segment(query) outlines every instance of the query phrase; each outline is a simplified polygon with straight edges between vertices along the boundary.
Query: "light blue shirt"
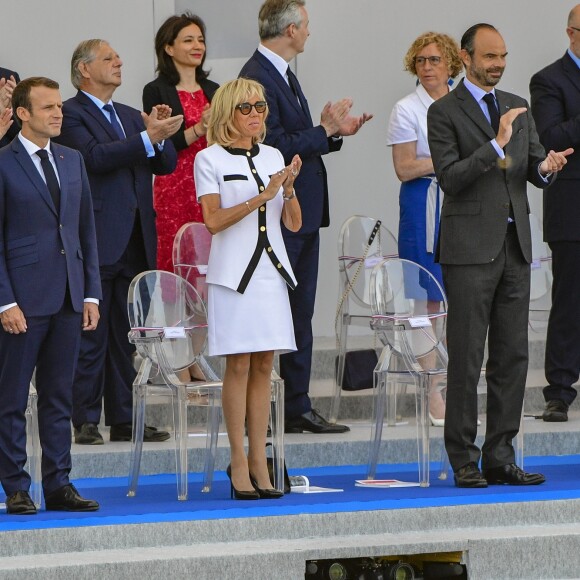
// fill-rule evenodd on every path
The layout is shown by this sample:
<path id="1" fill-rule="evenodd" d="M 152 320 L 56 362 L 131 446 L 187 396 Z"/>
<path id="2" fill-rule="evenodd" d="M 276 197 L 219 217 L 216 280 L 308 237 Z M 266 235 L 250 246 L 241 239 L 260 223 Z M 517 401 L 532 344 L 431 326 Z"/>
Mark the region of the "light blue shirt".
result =
<path id="1" fill-rule="evenodd" d="M 576 64 L 580 69 L 580 58 L 579 58 L 569 49 L 568 48 L 567 52 L 570 57 Z"/>
<path id="2" fill-rule="evenodd" d="M 110 104 L 113 108 L 116 118 L 126 136 L 126 134 L 120 119 L 117 114 L 112 101 L 110 100 L 107 104 L 88 92 L 82 91 L 99 109 L 106 118 L 109 123 L 111 122 L 111 118 L 110 113 L 103 108 L 105 105 Z M 142 131 L 140 134 L 148 157 L 154 157 L 156 153 L 152 143 L 146 131 Z M 158 148 L 162 151 L 162 145 Z"/>

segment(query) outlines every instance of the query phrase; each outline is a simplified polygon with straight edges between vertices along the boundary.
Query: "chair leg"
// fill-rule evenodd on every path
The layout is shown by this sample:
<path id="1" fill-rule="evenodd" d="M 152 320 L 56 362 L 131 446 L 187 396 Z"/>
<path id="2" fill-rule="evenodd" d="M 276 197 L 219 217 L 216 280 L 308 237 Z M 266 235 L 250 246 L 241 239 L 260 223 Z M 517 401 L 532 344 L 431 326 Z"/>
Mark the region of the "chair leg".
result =
<path id="1" fill-rule="evenodd" d="M 340 317 L 339 342 L 339 346 L 337 358 L 337 364 L 335 372 L 335 389 L 331 404 L 329 420 L 330 423 L 336 424 L 338 419 L 344 377 L 345 361 L 345 357 L 347 348 L 348 332 L 348 326 L 344 321 L 344 315 L 342 312 Z"/>
<path id="2" fill-rule="evenodd" d="M 145 420 L 146 396 L 145 386 L 139 385 L 135 385 L 133 391 L 133 416 L 131 454 L 130 463 L 129 476 L 128 497 L 133 497 L 136 495 L 142 455 Z"/>
<path id="3" fill-rule="evenodd" d="M 206 450 L 204 464 L 204 480 L 202 490 L 205 493 L 211 491 L 213 480 L 213 476 L 215 468 L 215 461 L 217 453 L 217 445 L 219 434 L 219 429 L 221 418 L 221 390 L 215 390 L 209 393 L 209 402 L 207 428 L 206 443 Z"/>
<path id="4" fill-rule="evenodd" d="M 430 452 L 428 407 L 429 409 L 429 393 L 430 377 L 426 374 L 422 374 L 420 378 L 419 384 L 416 390 L 416 396 L 417 434 L 419 482 L 421 487 L 429 487 L 429 458 Z"/>
<path id="5" fill-rule="evenodd" d="M 284 444 L 284 382 L 273 370 L 271 385 L 271 404 L 270 423 L 273 445 L 274 473 L 274 480 L 272 483 L 275 489 L 284 491 L 284 465 L 285 461 Z"/>
<path id="6" fill-rule="evenodd" d="M 30 392 L 28 400 L 28 406 L 26 411 L 27 429 L 28 440 L 30 448 L 28 455 L 29 461 L 29 470 L 31 478 L 30 496 L 37 508 L 40 508 L 42 499 L 41 451 L 39 436 L 37 402 L 38 398 L 36 392 Z"/>
<path id="7" fill-rule="evenodd" d="M 443 443 L 441 451 L 441 457 L 440 468 L 439 472 L 438 479 L 442 480 L 446 480 L 448 478 L 448 474 L 450 465 L 448 455 L 445 448 L 445 446 Z"/>
<path id="8" fill-rule="evenodd" d="M 174 428 L 175 430 L 175 450 L 176 468 L 177 490 L 178 500 L 186 500 L 188 495 L 188 483 L 187 478 L 188 474 L 187 463 L 187 444 L 188 440 L 187 421 L 187 394 L 185 388 L 181 388 L 172 399 Z"/>
<path id="9" fill-rule="evenodd" d="M 367 479 L 375 479 L 379 453 L 381 444 L 385 409 L 387 403 L 386 386 L 388 382 L 388 375 L 387 371 L 379 370 L 375 370 L 374 375 L 374 396 L 375 400 L 374 409 L 374 418 L 371 429 L 371 433 L 369 449 L 369 459 L 367 473 Z"/>

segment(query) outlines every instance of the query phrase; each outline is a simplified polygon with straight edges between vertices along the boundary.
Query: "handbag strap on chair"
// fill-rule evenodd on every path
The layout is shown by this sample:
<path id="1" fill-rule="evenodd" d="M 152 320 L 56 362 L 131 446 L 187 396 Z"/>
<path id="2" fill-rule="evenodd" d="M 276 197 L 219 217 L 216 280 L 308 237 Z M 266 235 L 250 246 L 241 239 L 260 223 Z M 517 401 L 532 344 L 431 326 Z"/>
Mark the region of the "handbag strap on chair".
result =
<path id="1" fill-rule="evenodd" d="M 382 223 L 381 220 L 377 220 L 371 232 L 362 256 L 359 260 L 356 271 L 350 280 L 344 292 L 338 301 L 335 319 L 335 330 L 336 342 L 338 349 L 340 346 L 340 341 L 339 334 L 337 330 L 338 322 L 343 305 L 349 293 L 352 289 L 364 265 L 371 246 L 376 236 L 380 229 Z"/>

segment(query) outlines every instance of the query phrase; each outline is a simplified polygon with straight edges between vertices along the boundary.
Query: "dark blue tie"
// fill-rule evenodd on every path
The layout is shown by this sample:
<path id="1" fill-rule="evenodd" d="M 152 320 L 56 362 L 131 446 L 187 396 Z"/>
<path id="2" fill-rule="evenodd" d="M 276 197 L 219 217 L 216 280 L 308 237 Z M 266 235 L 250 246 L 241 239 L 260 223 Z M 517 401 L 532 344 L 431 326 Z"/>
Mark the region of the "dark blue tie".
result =
<path id="1" fill-rule="evenodd" d="M 297 78 L 288 66 L 287 72 L 288 82 L 290 87 L 292 91 L 296 97 L 302 109 L 306 109 L 302 101 L 303 95 Z"/>
<path id="2" fill-rule="evenodd" d="M 490 117 L 490 123 L 497 136 L 499 129 L 499 122 L 500 118 L 499 113 L 494 95 L 492 93 L 488 93 L 482 97 L 487 106 Z"/>
<path id="3" fill-rule="evenodd" d="M 103 109 L 109 113 L 110 117 L 110 122 L 117 135 L 120 139 L 125 139 L 125 135 L 121 126 L 117 119 L 114 108 L 111 104 L 107 104 L 103 106 Z"/>
<path id="4" fill-rule="evenodd" d="M 53 166 L 49 159 L 48 152 L 42 148 L 35 152 L 41 160 L 41 165 L 48 188 L 57 213 L 58 215 L 60 208 L 60 186 Z"/>

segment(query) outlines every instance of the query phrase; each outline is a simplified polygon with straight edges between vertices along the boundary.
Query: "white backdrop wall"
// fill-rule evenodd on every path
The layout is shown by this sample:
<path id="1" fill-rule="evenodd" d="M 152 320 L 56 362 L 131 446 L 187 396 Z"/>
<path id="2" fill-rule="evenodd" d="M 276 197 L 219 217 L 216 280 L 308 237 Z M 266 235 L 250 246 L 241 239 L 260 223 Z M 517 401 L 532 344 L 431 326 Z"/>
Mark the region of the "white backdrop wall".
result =
<path id="1" fill-rule="evenodd" d="M 466 28 L 479 21 L 491 21 L 503 35 L 509 52 L 507 70 L 499 87 L 528 97 L 528 81 L 532 74 L 563 54 L 567 46 L 565 31 L 567 15 L 573 4 L 559 0 L 551 3 L 549 11 L 541 0 L 489 0 L 485 3 L 454 0 L 409 0 L 405 2 L 381 0 L 308 0 L 311 35 L 304 53 L 297 58 L 296 68 L 315 120 L 326 101 L 351 95 L 355 103 L 355 112 L 372 111 L 376 116 L 358 135 L 346 139 L 342 151 L 326 157 L 331 197 L 331 227 L 321 230 L 321 261 L 314 329 L 317 336 L 332 336 L 337 291 L 336 242 L 341 223 L 350 215 L 358 213 L 379 217 L 395 233 L 398 225 L 398 183 L 392 167 L 390 152 L 385 145 L 386 126 L 391 108 L 397 100 L 414 89 L 414 80 L 402 70 L 402 59 L 408 47 L 417 35 L 427 30 L 446 32 L 459 39 Z M 73 49 L 80 40 L 96 37 L 108 39 L 124 60 L 123 85 L 114 95 L 118 100 L 140 108 L 142 86 L 154 77 L 153 38 L 158 25 L 169 15 L 189 8 L 204 18 L 208 27 L 208 67 L 212 69 L 211 78 L 220 83 L 235 77 L 257 44 L 257 12 L 262 0 L 71 0 L 2 0 L 3 18 L 0 33 L 0 65 L 17 70 L 21 76 L 46 75 L 59 81 L 65 99 L 75 94 L 69 79 L 69 64 Z M 541 194 L 530 186 L 530 200 L 534 213 L 541 215 Z"/>

